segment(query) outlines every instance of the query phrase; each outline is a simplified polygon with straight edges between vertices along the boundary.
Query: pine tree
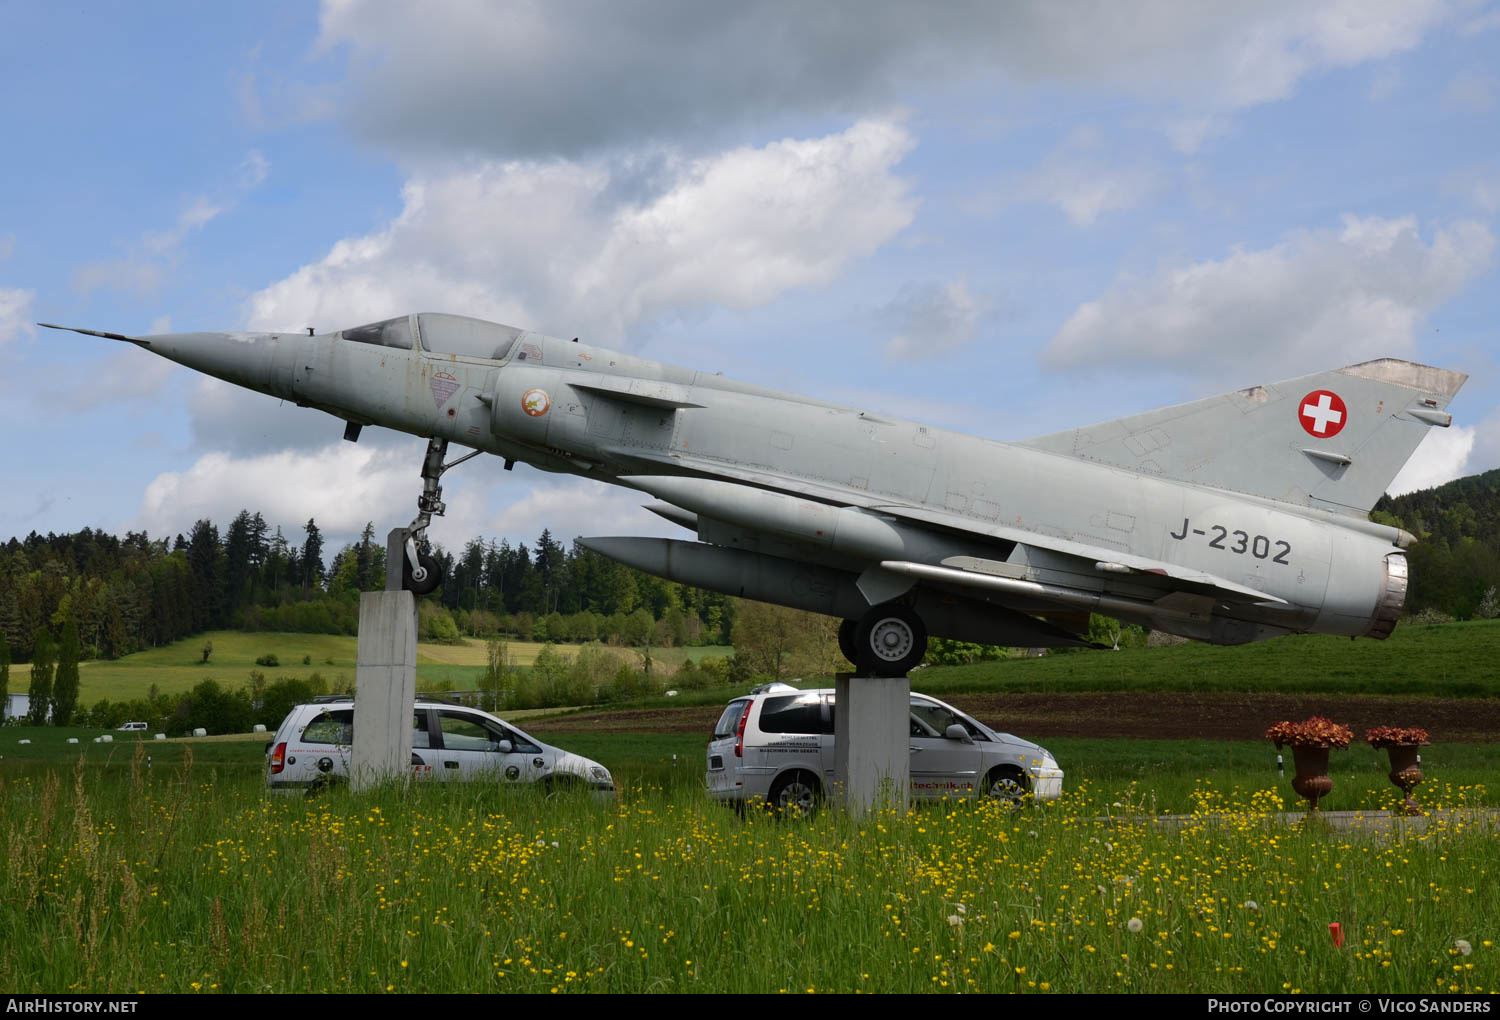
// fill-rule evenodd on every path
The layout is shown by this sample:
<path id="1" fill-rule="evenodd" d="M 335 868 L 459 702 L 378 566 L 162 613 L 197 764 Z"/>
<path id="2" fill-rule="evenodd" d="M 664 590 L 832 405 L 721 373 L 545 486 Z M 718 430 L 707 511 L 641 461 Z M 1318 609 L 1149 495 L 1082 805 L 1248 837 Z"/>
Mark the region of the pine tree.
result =
<path id="1" fill-rule="evenodd" d="M 50 704 L 54 669 L 54 646 L 52 638 L 46 627 L 38 628 L 35 638 L 31 669 L 31 682 L 29 690 L 30 701 L 27 721 L 29 725 L 38 726 L 45 725 Z"/>
<path id="2" fill-rule="evenodd" d="M 377 579 L 373 575 L 372 567 L 375 548 L 373 522 L 367 522 L 362 532 L 360 541 L 356 551 L 356 585 L 359 591 L 376 590 L 383 585 L 383 578 L 378 579 L 382 584 L 376 584 Z"/>
<path id="3" fill-rule="evenodd" d="M 311 517 L 304 527 L 307 536 L 302 552 L 302 585 L 305 593 L 321 590 L 324 568 L 321 556 L 323 544 L 322 535 Z"/>
<path id="4" fill-rule="evenodd" d="M 70 617 L 64 626 L 52 694 L 52 724 L 56 726 L 67 726 L 71 721 L 76 707 L 79 688 L 79 638 L 76 624 Z"/>
<path id="5" fill-rule="evenodd" d="M 0 630 L 0 722 L 4 719 L 9 706 L 9 695 L 8 688 L 11 657 L 8 643 L 4 633 Z"/>

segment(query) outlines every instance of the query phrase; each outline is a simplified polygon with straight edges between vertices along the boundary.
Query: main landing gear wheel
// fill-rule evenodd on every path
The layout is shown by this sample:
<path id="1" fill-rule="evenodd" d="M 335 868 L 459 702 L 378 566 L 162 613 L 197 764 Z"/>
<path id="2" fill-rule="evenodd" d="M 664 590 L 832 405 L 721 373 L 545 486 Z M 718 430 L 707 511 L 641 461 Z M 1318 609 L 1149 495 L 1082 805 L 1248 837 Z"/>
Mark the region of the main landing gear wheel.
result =
<path id="1" fill-rule="evenodd" d="M 857 653 L 856 664 L 858 671 L 880 677 L 903 677 L 923 661 L 927 644 L 927 634 L 925 626 L 917 614 L 905 605 L 892 603 L 873 608 L 863 616 L 855 629 L 853 642 Z"/>
<path id="2" fill-rule="evenodd" d="M 858 621 L 852 620 L 843 620 L 840 624 L 838 630 L 838 642 L 841 653 L 851 664 L 858 665 L 858 651 L 855 641 L 855 635 L 858 625 Z"/>

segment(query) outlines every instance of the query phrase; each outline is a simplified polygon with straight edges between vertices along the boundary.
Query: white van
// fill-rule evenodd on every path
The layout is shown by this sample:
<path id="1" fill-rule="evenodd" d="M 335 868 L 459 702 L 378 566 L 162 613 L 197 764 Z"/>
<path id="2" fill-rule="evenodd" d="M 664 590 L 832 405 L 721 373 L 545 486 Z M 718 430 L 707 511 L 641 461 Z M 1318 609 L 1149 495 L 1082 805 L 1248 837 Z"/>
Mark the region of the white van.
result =
<path id="1" fill-rule="evenodd" d="M 117 731 L 145 731 L 149 728 L 147 723 L 143 721 L 129 721 L 118 727 Z"/>
<path id="2" fill-rule="evenodd" d="M 834 778 L 834 693 L 832 689 L 804 690 L 774 683 L 730 702 L 719 718 L 708 744 L 706 782 L 710 797 L 729 804 L 742 805 L 758 798 L 781 810 L 789 808 L 812 809 Z M 910 694 L 911 793 L 917 798 L 980 794 L 1012 800 L 1060 798 L 1064 774 L 1049 751 L 1033 743 L 990 728 L 949 705 L 925 695 Z"/>
<path id="3" fill-rule="evenodd" d="M 536 740 L 520 729 L 486 712 L 425 695 L 417 695 L 413 709 L 411 770 L 415 778 L 441 780 L 478 780 L 518 786 L 533 784 L 549 792 L 572 788 L 588 789 L 600 800 L 614 801 L 615 789 L 611 773 L 597 762 Z M 354 701 L 350 695 L 323 696 L 293 707 L 267 745 L 266 783 L 274 793 L 303 793 L 319 790 L 332 783 L 347 781 L 353 745 Z"/>

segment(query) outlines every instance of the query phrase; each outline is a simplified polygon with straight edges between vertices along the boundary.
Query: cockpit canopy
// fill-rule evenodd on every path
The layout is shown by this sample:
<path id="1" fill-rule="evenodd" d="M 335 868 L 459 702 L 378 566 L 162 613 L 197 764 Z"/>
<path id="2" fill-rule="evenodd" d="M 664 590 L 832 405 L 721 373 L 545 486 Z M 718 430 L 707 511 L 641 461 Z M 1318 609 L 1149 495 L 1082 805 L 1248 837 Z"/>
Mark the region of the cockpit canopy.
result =
<path id="1" fill-rule="evenodd" d="M 401 316 L 374 323 L 343 330 L 341 334 L 343 340 L 409 350 L 412 346 L 409 316 Z"/>
<path id="2" fill-rule="evenodd" d="M 344 340 L 408 350 L 412 349 L 412 320 L 416 321 L 416 330 L 422 349 L 431 353 L 497 361 L 505 360 L 523 330 L 517 328 L 468 317 L 441 313 L 421 313 L 414 316 L 402 316 L 344 330 L 340 334 Z"/>
<path id="3" fill-rule="evenodd" d="M 416 316 L 423 348 L 429 352 L 498 361 L 504 360 L 523 330 L 513 327 L 468 317 L 442 313 L 422 313 Z"/>

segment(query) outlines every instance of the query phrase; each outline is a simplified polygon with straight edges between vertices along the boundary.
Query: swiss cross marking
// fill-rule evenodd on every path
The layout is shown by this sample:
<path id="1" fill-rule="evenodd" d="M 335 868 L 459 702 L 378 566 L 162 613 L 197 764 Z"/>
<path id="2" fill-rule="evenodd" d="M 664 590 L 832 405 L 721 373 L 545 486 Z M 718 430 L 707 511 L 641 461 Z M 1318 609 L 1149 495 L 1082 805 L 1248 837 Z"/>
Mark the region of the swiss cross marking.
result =
<path id="1" fill-rule="evenodd" d="M 1337 394 L 1327 390 L 1319 390 L 1308 393 L 1299 403 L 1299 421 L 1306 432 L 1318 438 L 1329 438 L 1338 434 L 1347 420 L 1347 411 L 1345 403 Z"/>

